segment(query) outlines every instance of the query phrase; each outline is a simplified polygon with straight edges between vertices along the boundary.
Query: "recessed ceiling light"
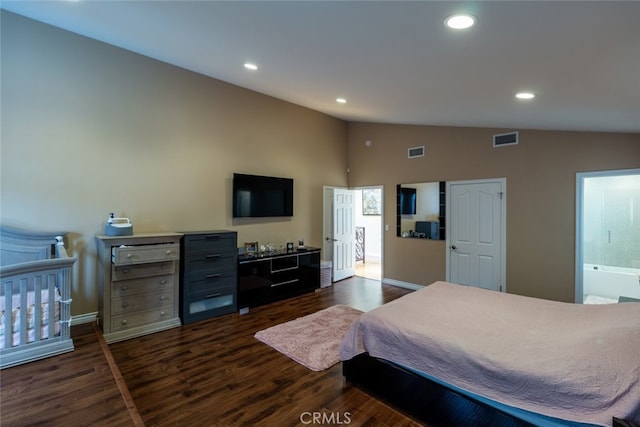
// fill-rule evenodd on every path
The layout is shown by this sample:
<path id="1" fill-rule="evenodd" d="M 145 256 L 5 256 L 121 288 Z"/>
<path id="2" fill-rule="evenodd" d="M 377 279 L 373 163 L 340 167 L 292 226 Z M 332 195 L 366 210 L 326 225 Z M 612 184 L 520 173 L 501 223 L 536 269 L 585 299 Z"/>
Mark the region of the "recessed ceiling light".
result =
<path id="1" fill-rule="evenodd" d="M 530 92 L 519 92 L 517 93 L 516 93 L 515 97 L 522 100 L 529 100 L 535 98 L 536 95 L 534 93 Z"/>
<path id="2" fill-rule="evenodd" d="M 446 18 L 444 22 L 447 27 L 454 29 L 465 29 L 469 28 L 475 24 L 476 20 L 474 16 L 463 14 L 453 15 Z"/>
<path id="3" fill-rule="evenodd" d="M 257 65 L 256 65 L 252 63 L 245 63 L 244 66 L 247 69 L 254 71 L 258 69 Z"/>
<path id="4" fill-rule="evenodd" d="M 348 101 L 345 98 L 339 97 L 340 98 L 336 98 L 336 102 L 342 104 L 344 104 Z"/>

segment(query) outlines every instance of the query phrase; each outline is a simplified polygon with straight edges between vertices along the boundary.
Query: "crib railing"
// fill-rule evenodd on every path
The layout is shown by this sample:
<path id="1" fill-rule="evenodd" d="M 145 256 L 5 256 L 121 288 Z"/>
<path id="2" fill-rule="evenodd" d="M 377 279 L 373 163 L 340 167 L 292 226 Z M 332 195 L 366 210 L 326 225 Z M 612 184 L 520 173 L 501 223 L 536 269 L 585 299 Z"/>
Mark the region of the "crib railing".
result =
<path id="1" fill-rule="evenodd" d="M 9 367 L 73 350 L 73 342 L 70 336 L 71 269 L 77 258 L 67 256 L 62 236 L 50 239 L 55 243 L 55 258 L 35 260 L 0 266 L 0 303 L 4 312 L 0 334 L 0 369 Z M 23 257 L 23 253 L 34 251 L 41 252 L 46 256 L 46 247 L 41 250 L 31 242 L 33 234 L 25 233 L 20 235 L 12 230 L 10 235 L 3 227 L 3 257 L 5 261 L 14 256 Z M 12 239 L 5 239 L 8 235 Z"/>
<path id="2" fill-rule="evenodd" d="M 15 266 L 2 267 L 2 274 L 0 295 L 4 300 L 4 341 L 2 347 L 6 349 L 19 345 L 49 339 L 61 335 L 66 335 L 70 322 L 70 296 L 65 294 L 69 292 L 62 284 L 69 279 L 71 266 L 74 260 L 64 259 L 54 259 L 31 262 Z M 18 307 L 17 319 L 10 318 Z"/>

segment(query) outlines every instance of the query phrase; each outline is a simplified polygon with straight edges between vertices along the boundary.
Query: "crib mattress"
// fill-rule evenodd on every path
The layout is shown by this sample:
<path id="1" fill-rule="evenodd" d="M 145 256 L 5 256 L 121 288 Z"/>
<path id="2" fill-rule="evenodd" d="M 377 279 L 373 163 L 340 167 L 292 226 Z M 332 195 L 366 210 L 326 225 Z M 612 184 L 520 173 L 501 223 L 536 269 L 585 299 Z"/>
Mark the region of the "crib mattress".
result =
<path id="1" fill-rule="evenodd" d="M 16 346 L 21 344 L 22 319 L 21 294 L 13 294 L 11 300 L 11 312 L 7 313 L 7 304 L 4 295 L 0 296 L 0 349 L 5 348 L 5 334 L 11 334 L 11 347 Z M 39 306 L 40 321 L 40 325 L 36 325 L 37 320 L 36 295 L 34 291 L 27 292 L 26 320 L 27 340 L 27 344 L 36 340 L 36 327 L 40 326 L 40 338 L 43 339 L 49 338 L 49 289 L 43 289 L 40 293 L 40 302 Z M 58 336 L 60 332 L 59 317 L 60 319 L 60 296 L 56 288 L 55 292 L 54 313 L 54 336 Z"/>

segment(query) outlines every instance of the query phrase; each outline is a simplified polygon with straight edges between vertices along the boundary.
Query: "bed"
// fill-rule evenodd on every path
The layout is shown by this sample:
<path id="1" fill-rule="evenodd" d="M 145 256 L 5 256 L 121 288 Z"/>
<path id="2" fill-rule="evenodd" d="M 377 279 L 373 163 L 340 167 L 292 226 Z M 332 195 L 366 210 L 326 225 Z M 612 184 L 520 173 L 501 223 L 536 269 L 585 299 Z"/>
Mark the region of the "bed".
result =
<path id="1" fill-rule="evenodd" d="M 352 326 L 343 339 L 340 349 L 344 375 L 349 382 L 388 401 L 400 409 L 432 425 L 543 426 L 612 426 L 615 418 L 632 425 L 640 421 L 640 304 L 590 305 L 570 304 L 508 294 L 444 282 L 438 282 L 363 314 Z"/>
<path id="2" fill-rule="evenodd" d="M 67 255 L 63 240 L 66 233 L 31 232 L 1 225 L 0 230 L 0 369 L 6 368 L 74 350 L 73 342 L 70 336 L 70 289 L 71 269 L 76 259 Z"/>

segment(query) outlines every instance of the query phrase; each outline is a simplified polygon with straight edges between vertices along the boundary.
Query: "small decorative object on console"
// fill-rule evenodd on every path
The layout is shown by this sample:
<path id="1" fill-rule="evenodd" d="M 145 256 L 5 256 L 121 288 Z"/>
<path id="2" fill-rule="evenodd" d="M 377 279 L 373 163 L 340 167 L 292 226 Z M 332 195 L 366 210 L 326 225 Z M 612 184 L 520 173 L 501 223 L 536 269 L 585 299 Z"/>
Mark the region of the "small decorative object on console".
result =
<path id="1" fill-rule="evenodd" d="M 245 242 L 244 246 L 245 252 L 245 254 L 250 255 L 255 255 L 258 251 L 258 242 Z"/>
<path id="2" fill-rule="evenodd" d="M 288 252 L 293 251 L 294 247 L 294 246 L 293 242 L 287 242 L 286 247 Z"/>

